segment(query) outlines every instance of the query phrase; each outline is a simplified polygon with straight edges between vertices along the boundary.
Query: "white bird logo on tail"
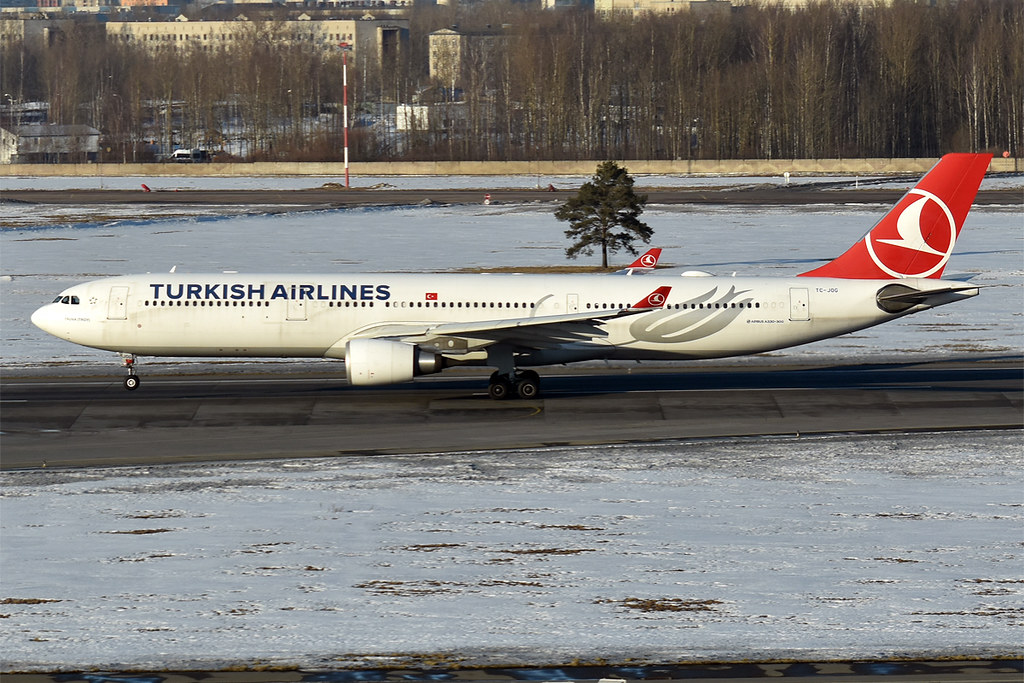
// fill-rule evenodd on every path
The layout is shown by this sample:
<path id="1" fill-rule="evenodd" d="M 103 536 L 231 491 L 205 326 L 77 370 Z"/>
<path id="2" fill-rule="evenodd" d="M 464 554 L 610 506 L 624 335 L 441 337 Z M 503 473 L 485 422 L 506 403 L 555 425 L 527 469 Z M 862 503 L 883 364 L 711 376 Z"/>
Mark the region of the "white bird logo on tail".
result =
<path id="1" fill-rule="evenodd" d="M 955 220 L 950 210 L 940 198 L 929 192 L 915 188 L 908 193 L 922 196 L 907 206 L 896 219 L 896 230 L 898 238 L 880 238 L 873 236 L 874 230 L 867 236 L 866 245 L 872 260 L 885 272 L 894 277 L 927 277 L 942 268 L 951 256 L 956 238 L 956 227 Z M 875 246 L 876 241 L 879 245 L 888 245 L 938 257 L 937 263 L 932 259 L 927 259 L 930 266 L 918 273 L 902 272 L 886 265 L 885 251 L 877 252 Z M 937 249 L 929 243 L 927 238 L 934 234 L 932 229 L 926 237 L 922 220 L 922 214 L 929 202 L 934 202 L 942 211 L 946 218 L 945 228 L 948 232 L 948 247 L 944 250 Z M 938 228 L 941 235 L 941 221 L 936 221 L 934 228 Z"/>

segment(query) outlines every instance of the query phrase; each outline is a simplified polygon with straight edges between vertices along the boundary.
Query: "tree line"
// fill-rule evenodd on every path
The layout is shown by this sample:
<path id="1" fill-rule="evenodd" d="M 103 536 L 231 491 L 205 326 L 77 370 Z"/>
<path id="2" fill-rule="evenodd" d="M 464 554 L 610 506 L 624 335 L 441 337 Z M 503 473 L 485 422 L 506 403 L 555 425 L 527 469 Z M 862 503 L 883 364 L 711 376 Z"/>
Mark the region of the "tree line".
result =
<path id="1" fill-rule="evenodd" d="M 690 12 L 604 20 L 585 10 L 550 11 L 495 0 L 471 5 L 425 7 L 410 9 L 410 42 L 385 65 L 373 55 L 355 55 L 348 66 L 351 158 L 362 161 L 399 160 L 702 159 L 761 158 L 930 157 L 951 151 L 1008 150 L 1019 155 L 1024 137 L 1024 4 L 1018 0 L 940 3 L 935 5 L 898 0 L 889 5 L 820 2 L 796 9 L 773 4 L 742 6 L 723 13 Z M 97 39 L 96 31 L 81 23 L 47 48 L 7 43 L 0 58 L 0 88 L 9 100 L 50 102 L 50 122 L 89 124 L 101 130 L 108 161 L 143 161 L 156 149 L 197 146 L 228 150 L 243 160 L 338 160 L 343 150 L 341 52 L 311 53 L 274 38 L 272 21 L 253 21 L 254 40 L 224 51 L 153 52 Z M 502 39 L 493 42 L 485 55 L 467 49 L 461 57 L 462 89 L 428 79 L 428 35 L 452 24 L 467 32 L 502 26 Z M 442 115 L 416 120 L 417 130 L 396 130 L 398 105 L 433 105 Z"/>

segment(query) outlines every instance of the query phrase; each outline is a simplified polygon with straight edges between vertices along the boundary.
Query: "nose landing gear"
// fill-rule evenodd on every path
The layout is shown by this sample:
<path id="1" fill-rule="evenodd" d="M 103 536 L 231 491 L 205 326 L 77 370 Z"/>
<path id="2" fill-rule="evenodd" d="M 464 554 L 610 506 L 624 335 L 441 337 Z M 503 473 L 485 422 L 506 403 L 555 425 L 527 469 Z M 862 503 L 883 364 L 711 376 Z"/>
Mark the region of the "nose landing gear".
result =
<path id="1" fill-rule="evenodd" d="M 126 390 L 134 390 L 138 388 L 140 384 L 140 379 L 136 373 L 135 366 L 136 359 L 134 354 L 123 356 L 123 365 L 127 368 L 128 374 L 125 378 L 123 383 Z"/>

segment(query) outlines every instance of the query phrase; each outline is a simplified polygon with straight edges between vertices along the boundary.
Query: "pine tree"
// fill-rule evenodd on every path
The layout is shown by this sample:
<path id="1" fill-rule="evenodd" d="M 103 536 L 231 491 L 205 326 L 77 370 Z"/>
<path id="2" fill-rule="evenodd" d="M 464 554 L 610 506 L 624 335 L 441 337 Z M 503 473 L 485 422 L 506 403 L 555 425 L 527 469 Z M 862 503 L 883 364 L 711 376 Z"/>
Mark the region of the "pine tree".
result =
<path id="1" fill-rule="evenodd" d="M 654 232 L 650 227 L 638 219 L 647 201 L 647 195 L 637 195 L 633 189 L 634 181 L 624 168 L 610 160 L 600 164 L 591 180 L 582 185 L 576 196 L 571 198 L 554 213 L 557 220 L 569 222 L 571 226 L 565 233 L 566 237 L 575 241 L 566 251 L 566 257 L 575 259 L 580 254 L 591 256 L 596 246 L 600 245 L 602 256 L 602 266 L 608 268 L 608 254 L 622 249 L 634 255 L 638 253 L 632 243 L 638 238 L 648 244 Z"/>

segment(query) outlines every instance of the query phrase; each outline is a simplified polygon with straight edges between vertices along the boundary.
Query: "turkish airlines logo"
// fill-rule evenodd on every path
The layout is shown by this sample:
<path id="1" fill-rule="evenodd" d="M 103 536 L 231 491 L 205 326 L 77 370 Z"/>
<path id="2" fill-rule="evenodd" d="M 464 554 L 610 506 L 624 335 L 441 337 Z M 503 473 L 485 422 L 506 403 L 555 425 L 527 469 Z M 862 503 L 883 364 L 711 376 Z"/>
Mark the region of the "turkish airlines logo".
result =
<path id="1" fill-rule="evenodd" d="M 650 306 L 660 306 L 664 304 L 666 298 L 665 295 L 659 292 L 655 292 L 650 295 L 649 296 L 647 301 Z"/>
<path id="2" fill-rule="evenodd" d="M 942 269 L 952 254 L 956 238 L 956 225 L 952 213 L 943 201 L 932 193 L 915 188 L 909 191 L 903 202 L 902 209 L 895 222 L 896 235 L 892 237 L 890 224 L 870 232 L 865 240 L 870 257 L 881 270 L 893 277 L 928 277 Z M 906 272 L 912 264 L 915 272 Z M 911 256 L 906 250 L 917 252 Z M 910 195 L 919 195 L 916 199 Z"/>
<path id="3" fill-rule="evenodd" d="M 641 265 L 647 268 L 652 268 L 656 266 L 657 260 L 652 254 L 646 254 L 641 257 L 640 261 Z"/>

